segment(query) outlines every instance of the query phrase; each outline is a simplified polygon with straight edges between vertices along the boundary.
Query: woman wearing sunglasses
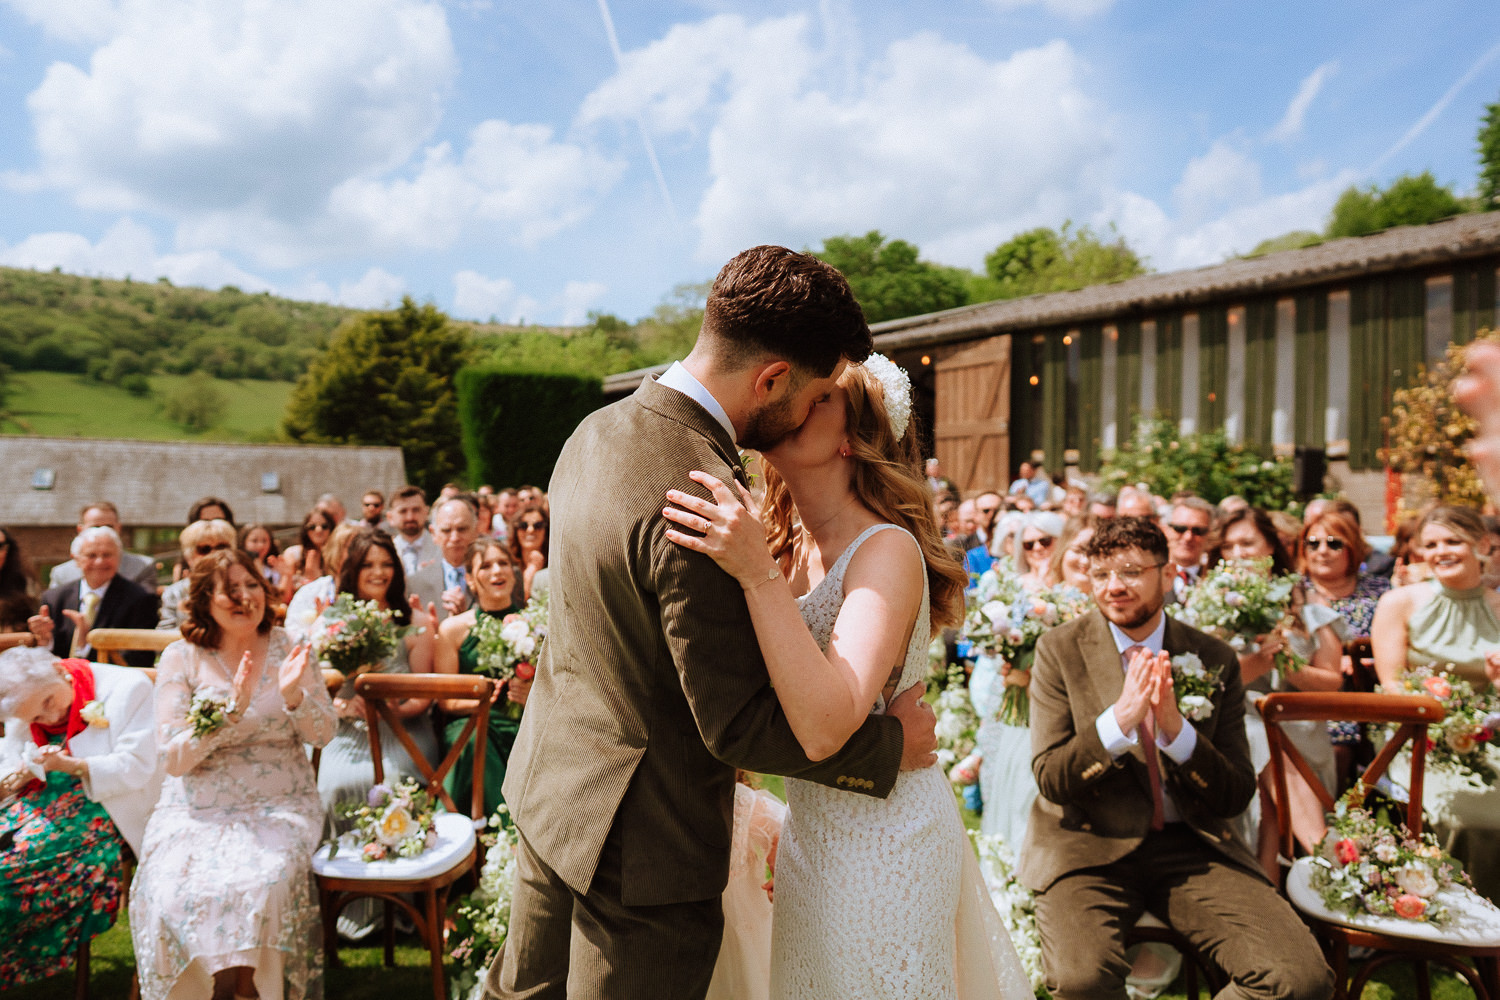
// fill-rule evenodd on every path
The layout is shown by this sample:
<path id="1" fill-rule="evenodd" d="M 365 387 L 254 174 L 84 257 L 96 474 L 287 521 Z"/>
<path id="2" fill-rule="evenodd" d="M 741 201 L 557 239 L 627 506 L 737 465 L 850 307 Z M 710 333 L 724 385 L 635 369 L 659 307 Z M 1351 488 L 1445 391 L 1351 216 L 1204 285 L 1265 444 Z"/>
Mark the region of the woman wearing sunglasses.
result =
<path id="1" fill-rule="evenodd" d="M 234 548 L 236 544 L 236 530 L 227 520 L 197 520 L 187 526 L 179 536 L 182 564 L 185 571 L 181 579 L 171 584 L 162 593 L 157 629 L 177 630 L 187 617 L 183 606 L 188 597 L 191 571 L 194 565 L 203 557 L 214 551 Z"/>
<path id="2" fill-rule="evenodd" d="M 547 565 L 549 517 L 541 505 L 534 502 L 526 504 L 511 524 L 509 546 L 514 562 L 522 568 L 517 587 L 518 603 L 523 603 L 532 597 L 537 574 L 545 570 Z"/>
<path id="3" fill-rule="evenodd" d="M 1054 551 L 1065 524 L 1064 520 L 1059 514 L 1048 512 L 1027 513 L 1015 533 L 1014 562 L 1019 573 L 1019 582 L 1027 591 L 1038 592 L 1059 582 L 1060 576 L 1053 570 L 1052 561 Z"/>

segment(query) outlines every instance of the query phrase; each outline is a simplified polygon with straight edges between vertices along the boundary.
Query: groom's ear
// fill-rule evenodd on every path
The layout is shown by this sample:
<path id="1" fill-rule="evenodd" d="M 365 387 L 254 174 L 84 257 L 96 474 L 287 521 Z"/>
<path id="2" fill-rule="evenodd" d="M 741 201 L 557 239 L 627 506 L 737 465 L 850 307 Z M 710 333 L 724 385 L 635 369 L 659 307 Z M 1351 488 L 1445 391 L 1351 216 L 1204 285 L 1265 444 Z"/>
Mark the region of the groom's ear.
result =
<path id="1" fill-rule="evenodd" d="M 757 403 L 764 403 L 779 390 L 783 389 L 783 383 L 791 378 L 792 366 L 784 360 L 768 360 L 757 367 L 755 371 L 754 392 Z"/>

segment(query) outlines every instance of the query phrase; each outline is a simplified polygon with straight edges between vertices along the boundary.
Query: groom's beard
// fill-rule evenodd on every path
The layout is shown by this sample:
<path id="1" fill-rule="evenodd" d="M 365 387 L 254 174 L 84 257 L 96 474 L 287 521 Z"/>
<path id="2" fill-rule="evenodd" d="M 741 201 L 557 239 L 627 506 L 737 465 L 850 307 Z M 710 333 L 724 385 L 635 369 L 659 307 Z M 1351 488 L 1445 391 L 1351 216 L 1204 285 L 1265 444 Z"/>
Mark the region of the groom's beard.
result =
<path id="1" fill-rule="evenodd" d="M 794 420 L 789 398 L 766 406 L 751 414 L 747 419 L 746 426 L 738 442 L 740 448 L 762 452 L 771 449 L 799 427 L 800 423 Z"/>

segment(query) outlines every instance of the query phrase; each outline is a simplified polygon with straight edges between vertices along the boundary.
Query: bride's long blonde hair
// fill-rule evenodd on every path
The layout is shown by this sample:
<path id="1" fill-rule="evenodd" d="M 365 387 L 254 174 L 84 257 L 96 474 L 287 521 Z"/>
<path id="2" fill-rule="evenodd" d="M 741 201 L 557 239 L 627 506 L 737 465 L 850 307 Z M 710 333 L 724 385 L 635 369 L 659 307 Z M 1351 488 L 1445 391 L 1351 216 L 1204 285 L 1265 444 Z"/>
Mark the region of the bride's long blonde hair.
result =
<path id="1" fill-rule="evenodd" d="M 849 365 L 837 383 L 846 393 L 845 420 L 854 465 L 853 488 L 856 498 L 883 519 L 908 530 L 920 545 L 928 577 L 933 631 L 961 620 L 967 572 L 944 543 L 935 516 L 931 492 L 922 470 L 914 417 L 899 442 L 894 436 L 880 383 L 861 366 Z M 771 464 L 765 462 L 763 514 L 773 555 L 785 564 L 793 556 L 795 513 L 789 489 Z"/>

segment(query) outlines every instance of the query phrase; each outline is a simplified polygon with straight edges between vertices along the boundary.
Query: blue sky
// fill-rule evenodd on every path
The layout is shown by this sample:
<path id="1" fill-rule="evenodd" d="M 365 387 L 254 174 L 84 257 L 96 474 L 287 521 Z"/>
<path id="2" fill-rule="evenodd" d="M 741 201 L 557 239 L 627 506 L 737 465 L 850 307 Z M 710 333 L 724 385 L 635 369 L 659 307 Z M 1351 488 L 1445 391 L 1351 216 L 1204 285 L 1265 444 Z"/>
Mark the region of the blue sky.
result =
<path id="1" fill-rule="evenodd" d="M 815 247 L 825 236 L 876 229 L 917 243 L 930 260 L 976 268 L 996 244 L 1033 225 L 1115 224 L 1159 271 L 1209 264 L 1292 228 L 1318 229 L 1341 189 L 1426 169 L 1464 193 L 1476 183 L 1475 131 L 1485 104 L 1500 101 L 1500 4 L 1485 2 L 1230 3 L 1111 0 L 1010 0 L 624 3 L 619 0 L 450 0 L 0 0 L 0 264 L 248 289 L 374 307 L 411 294 L 466 318 L 574 324 L 592 308 L 638 319 L 682 283 L 706 281 L 736 250 L 762 242 Z"/>

